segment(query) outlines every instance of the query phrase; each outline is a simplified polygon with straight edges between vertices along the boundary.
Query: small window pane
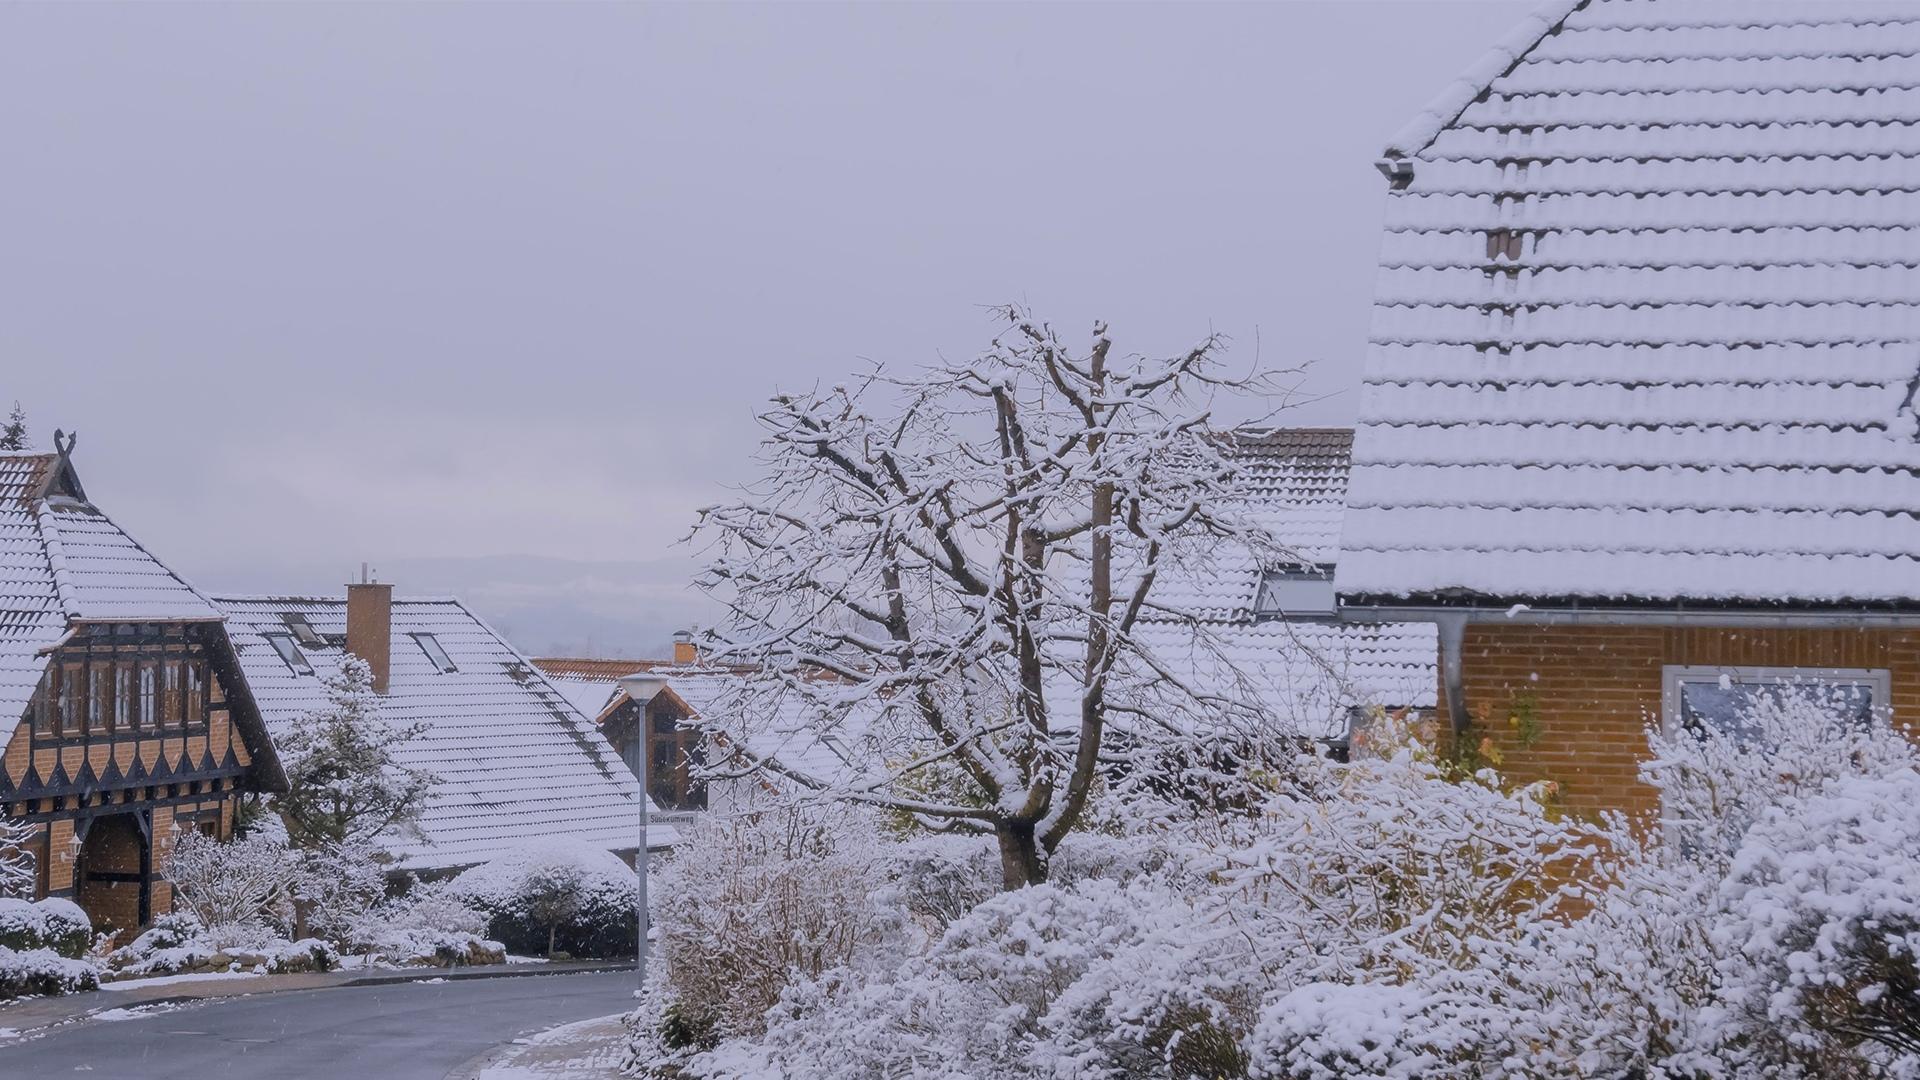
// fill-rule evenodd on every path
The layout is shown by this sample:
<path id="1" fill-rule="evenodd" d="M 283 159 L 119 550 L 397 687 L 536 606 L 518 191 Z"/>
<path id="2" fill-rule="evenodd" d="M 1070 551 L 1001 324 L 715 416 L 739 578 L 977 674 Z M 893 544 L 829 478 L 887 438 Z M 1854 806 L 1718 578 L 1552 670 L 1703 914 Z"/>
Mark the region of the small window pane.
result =
<path id="1" fill-rule="evenodd" d="M 140 664 L 138 673 L 139 685 L 138 710 L 138 720 L 140 728 L 144 730 L 151 730 L 157 726 L 158 704 L 157 668 L 152 662 Z"/>
<path id="2" fill-rule="evenodd" d="M 113 728 L 117 731 L 131 730 L 130 718 L 133 699 L 133 670 L 131 665 L 123 662 L 114 667 Z"/>
<path id="3" fill-rule="evenodd" d="M 298 674 L 306 675 L 314 673 L 312 665 L 296 644 L 291 635 L 285 634 L 269 634 L 264 637 L 291 670 Z"/>
<path id="4" fill-rule="evenodd" d="M 88 670 L 89 691 L 88 695 L 87 726 L 91 733 L 106 733 L 111 713 L 111 668 L 106 664 L 96 662 L 89 665 Z"/>
<path id="5" fill-rule="evenodd" d="M 411 635 L 438 670 L 450 673 L 458 670 L 453 663 L 434 635 L 429 633 L 418 633 Z"/>
<path id="6" fill-rule="evenodd" d="M 163 663 L 161 668 L 164 692 L 162 700 L 162 725 L 168 729 L 178 728 L 181 724 L 183 712 L 182 705 L 182 662 L 178 660 L 168 660 Z"/>
<path id="7" fill-rule="evenodd" d="M 282 621 L 289 629 L 298 644 L 310 648 L 325 648 L 325 641 L 312 626 L 304 613 L 283 613 Z"/>
<path id="8" fill-rule="evenodd" d="M 188 661 L 184 666 L 184 719 L 187 724 L 194 725 L 201 723 L 204 719 L 204 683 L 201 663 L 197 661 Z"/>

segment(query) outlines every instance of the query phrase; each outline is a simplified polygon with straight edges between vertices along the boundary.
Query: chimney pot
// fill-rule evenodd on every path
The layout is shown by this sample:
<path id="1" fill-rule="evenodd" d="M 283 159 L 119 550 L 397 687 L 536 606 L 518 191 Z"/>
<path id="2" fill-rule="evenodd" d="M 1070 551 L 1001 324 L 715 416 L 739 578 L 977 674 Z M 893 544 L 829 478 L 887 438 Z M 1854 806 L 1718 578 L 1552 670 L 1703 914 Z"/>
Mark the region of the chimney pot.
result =
<path id="1" fill-rule="evenodd" d="M 347 585 L 347 650 L 368 663 L 372 673 L 372 690 L 383 695 L 388 692 L 391 657 L 391 584 L 364 581 Z"/>

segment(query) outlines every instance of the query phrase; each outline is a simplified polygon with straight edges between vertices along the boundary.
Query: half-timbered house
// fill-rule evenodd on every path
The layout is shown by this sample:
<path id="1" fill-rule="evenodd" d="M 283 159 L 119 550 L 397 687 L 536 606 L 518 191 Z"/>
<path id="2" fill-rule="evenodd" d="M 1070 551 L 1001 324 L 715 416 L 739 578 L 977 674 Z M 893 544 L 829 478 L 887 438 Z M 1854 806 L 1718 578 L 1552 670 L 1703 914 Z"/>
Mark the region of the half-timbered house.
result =
<path id="1" fill-rule="evenodd" d="M 171 892 L 162 874 L 173 839 L 182 830 L 195 829 L 225 839 L 233 832 L 237 805 L 246 793 L 280 788 L 285 782 L 216 606 L 123 531 L 87 497 L 70 457 L 73 441 L 55 434 L 59 453 L 0 453 L 0 742 L 0 811 L 33 827 L 28 846 L 37 863 L 37 895 L 74 898 L 101 930 L 128 931 L 171 909 Z"/>

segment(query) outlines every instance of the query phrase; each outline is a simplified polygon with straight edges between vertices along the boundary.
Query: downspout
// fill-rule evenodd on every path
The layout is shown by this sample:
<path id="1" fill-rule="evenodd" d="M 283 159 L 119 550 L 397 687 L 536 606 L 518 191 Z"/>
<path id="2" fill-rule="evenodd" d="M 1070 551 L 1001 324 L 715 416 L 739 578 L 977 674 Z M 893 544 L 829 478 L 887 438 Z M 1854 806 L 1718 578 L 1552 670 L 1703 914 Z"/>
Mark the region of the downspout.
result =
<path id="1" fill-rule="evenodd" d="M 1437 616 L 1434 621 L 1438 632 L 1442 682 L 1452 733 L 1457 738 L 1464 735 L 1468 728 L 1468 716 L 1464 691 L 1461 654 L 1467 617 L 1465 613 L 1448 612 Z"/>

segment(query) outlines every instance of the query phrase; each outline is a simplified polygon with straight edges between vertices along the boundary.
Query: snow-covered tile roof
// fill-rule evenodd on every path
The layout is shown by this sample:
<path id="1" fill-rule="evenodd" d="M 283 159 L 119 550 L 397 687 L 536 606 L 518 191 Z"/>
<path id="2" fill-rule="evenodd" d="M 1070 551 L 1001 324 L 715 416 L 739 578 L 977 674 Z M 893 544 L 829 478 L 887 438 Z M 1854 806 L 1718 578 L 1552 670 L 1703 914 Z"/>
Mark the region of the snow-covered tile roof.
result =
<path id="1" fill-rule="evenodd" d="M 1241 468 L 1243 489 L 1252 504 L 1247 516 L 1268 531 L 1288 559 L 1304 565 L 1331 565 L 1337 563 L 1353 436 L 1352 429 L 1318 428 L 1278 428 L 1236 431 L 1227 437 L 1231 455 Z M 1203 565 L 1164 568 L 1155 582 L 1152 603 L 1198 617 L 1230 620 L 1250 617 L 1259 591 L 1262 570 L 1251 553 L 1225 544 L 1210 551 Z"/>
<path id="2" fill-rule="evenodd" d="M 1256 704 L 1276 722 L 1306 737 L 1343 739 L 1353 709 L 1370 707 L 1431 709 L 1437 702 L 1437 630 L 1431 623 L 1344 623 L 1264 619 L 1195 626 L 1170 623 L 1146 623 L 1136 630 L 1136 638 L 1196 692 Z"/>
<path id="3" fill-rule="evenodd" d="M 391 667 L 384 714 L 397 725 L 425 724 L 425 733 L 401 755 L 408 764 L 428 768 L 441 777 L 420 822 L 425 841 L 397 837 L 393 846 L 403 865 L 420 868 L 455 867 L 483 861 L 532 839 L 566 835 L 609 849 L 633 848 L 638 826 L 638 784 L 587 715 L 457 599 L 398 599 L 392 601 Z M 326 705 L 323 677 L 337 670 L 345 655 L 346 603 L 342 598 L 219 598 L 242 668 L 271 731 L 277 734 L 298 716 Z M 283 660 L 263 635 L 286 632 L 286 614 L 302 615 L 327 644 L 302 648 L 315 673 L 299 675 Z M 410 634 L 432 633 L 458 671 L 440 671 Z M 672 838 L 649 836 L 657 845 Z"/>
<path id="4" fill-rule="evenodd" d="M 8 740 L 27 707 L 46 663 L 45 650 L 58 643 L 74 621 L 219 621 L 220 614 L 207 599 L 138 544 L 97 508 L 77 495 L 70 467 L 56 454 L 0 452 L 0 746 Z"/>
<path id="5" fill-rule="evenodd" d="M 1913 393 L 1920 384 L 1920 3 L 1872 0 L 1553 0 L 1393 139 L 1388 151 L 1412 176 L 1391 193 L 1337 584 L 1348 598 L 1568 598 L 1668 602 L 1912 603 L 1920 588 L 1920 426 Z"/>

